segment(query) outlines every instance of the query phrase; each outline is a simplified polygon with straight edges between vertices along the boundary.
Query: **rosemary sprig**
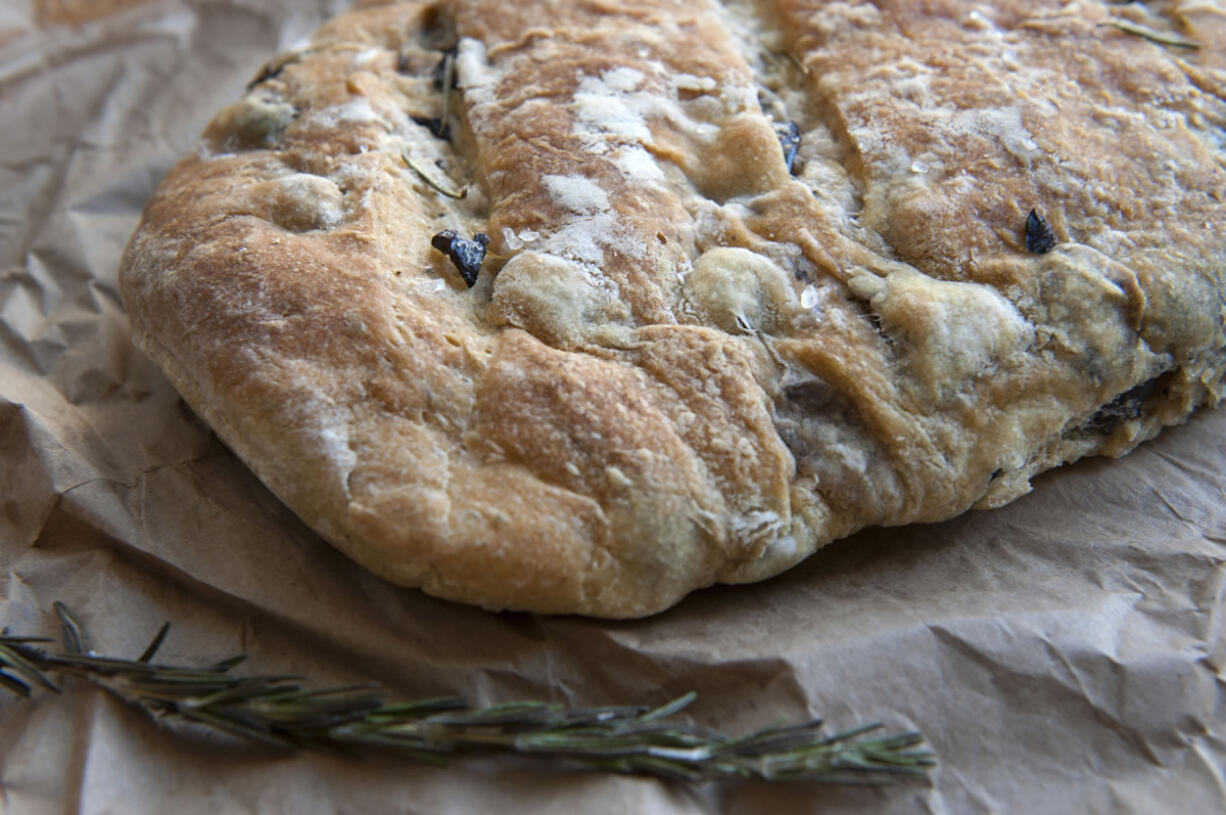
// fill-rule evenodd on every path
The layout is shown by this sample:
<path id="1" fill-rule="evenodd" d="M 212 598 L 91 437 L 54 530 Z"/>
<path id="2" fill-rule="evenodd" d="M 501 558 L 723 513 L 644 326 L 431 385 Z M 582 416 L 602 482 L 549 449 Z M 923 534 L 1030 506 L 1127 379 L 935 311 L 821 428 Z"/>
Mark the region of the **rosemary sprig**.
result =
<path id="1" fill-rule="evenodd" d="M 624 706 L 569 710 L 557 704 L 528 701 L 474 708 L 454 696 L 396 703 L 386 702 L 375 683 L 309 690 L 290 675 L 239 676 L 231 672 L 243 659 L 239 656 L 207 667 L 188 667 L 151 662 L 169 630 L 165 624 L 137 660 L 101 656 L 87 650 L 88 638 L 67 609 L 56 603 L 68 653 L 50 654 L 40 646 L 50 640 L 0 633 L 0 686 L 21 698 L 29 696 L 35 684 L 59 693 L 50 674 L 83 677 L 157 716 L 188 722 L 281 750 L 388 751 L 435 764 L 460 753 L 508 753 L 567 761 L 606 771 L 696 780 L 731 777 L 866 784 L 925 776 L 936 758 L 922 747 L 921 734 L 873 735 L 882 726 L 874 724 L 830 735 L 823 734 L 821 720 L 775 725 L 735 738 L 675 718 L 697 696 L 692 692 L 658 708 Z"/>

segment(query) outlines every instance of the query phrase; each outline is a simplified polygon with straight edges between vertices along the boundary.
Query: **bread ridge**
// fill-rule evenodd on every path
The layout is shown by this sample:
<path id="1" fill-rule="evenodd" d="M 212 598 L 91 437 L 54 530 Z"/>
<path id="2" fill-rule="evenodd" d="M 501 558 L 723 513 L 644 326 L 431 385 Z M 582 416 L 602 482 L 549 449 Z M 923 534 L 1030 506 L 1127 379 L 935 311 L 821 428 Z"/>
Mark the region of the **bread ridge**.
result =
<path id="1" fill-rule="evenodd" d="M 334 545 L 387 579 L 486 607 L 631 618 L 662 610 L 702 585 L 765 579 L 861 526 L 935 520 L 1023 495 L 1033 473 L 1088 454 L 1121 454 L 1204 403 L 1217 404 L 1223 376 L 1221 147 L 1205 134 L 1226 121 L 1216 58 L 1177 57 L 1121 30 L 1103 33 L 1101 8 L 1058 14 L 1057 4 L 996 4 L 992 20 L 966 3 L 944 2 L 921 16 L 910 3 L 828 4 L 738 3 L 547 4 L 549 15 L 505 15 L 494 2 L 370 4 L 324 25 L 304 51 L 275 59 L 242 100 L 213 119 L 199 147 L 163 180 L 125 254 L 120 277 L 136 338 L 193 407 L 276 494 Z M 491 235 L 490 253 L 471 291 L 429 240 L 443 228 Z M 450 142 L 435 138 L 443 103 L 431 75 L 455 44 Z M 1043 255 L 1026 252 L 1024 226 L 1029 208 L 1041 208 L 1059 242 Z M 802 122 L 798 164 L 790 168 L 778 131 L 789 116 Z M 1221 45 L 1220 30 L 1200 23 L 1193 33 Z M 1067 66 L 1077 47 L 1093 58 Z M 1090 126 L 1113 114 L 1116 129 Z"/>

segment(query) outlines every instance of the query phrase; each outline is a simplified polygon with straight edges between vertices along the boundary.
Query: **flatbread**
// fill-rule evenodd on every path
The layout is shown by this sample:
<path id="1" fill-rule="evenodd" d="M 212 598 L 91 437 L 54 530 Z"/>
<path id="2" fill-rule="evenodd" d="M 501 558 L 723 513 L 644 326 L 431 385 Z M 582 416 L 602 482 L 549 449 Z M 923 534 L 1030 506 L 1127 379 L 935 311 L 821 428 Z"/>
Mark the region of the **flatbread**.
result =
<path id="1" fill-rule="evenodd" d="M 1119 455 L 1221 396 L 1226 368 L 1223 285 L 1226 268 L 1226 17 L 1214 3 L 877 2 L 639 0 L 519 3 L 463 0 L 374 4 L 330 21 L 303 47 L 274 59 L 160 185 L 122 261 L 121 283 L 136 339 L 195 409 L 280 498 L 331 543 L 386 579 L 482 607 L 632 618 L 664 609 L 700 586 L 763 580 L 864 525 L 934 521 L 1020 497 L 1036 472 L 1091 454 Z"/>

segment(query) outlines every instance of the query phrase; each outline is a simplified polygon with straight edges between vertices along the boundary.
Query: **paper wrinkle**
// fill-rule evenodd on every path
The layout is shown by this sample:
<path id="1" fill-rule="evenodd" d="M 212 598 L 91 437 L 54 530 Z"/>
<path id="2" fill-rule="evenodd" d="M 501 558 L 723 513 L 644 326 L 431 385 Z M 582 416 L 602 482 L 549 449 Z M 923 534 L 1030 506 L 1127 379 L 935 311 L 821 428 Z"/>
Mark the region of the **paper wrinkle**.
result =
<path id="1" fill-rule="evenodd" d="M 1226 412 L 1207 413 L 1119 461 L 1089 461 L 1037 478 L 1035 493 L 1010 506 L 943 524 L 864 532 L 767 583 L 702 591 L 668 612 L 633 623 L 486 613 L 388 585 L 351 563 L 306 529 L 192 416 L 151 363 L 132 348 L 115 281 L 119 255 L 157 178 L 193 146 L 209 115 L 235 98 L 266 59 L 297 42 L 343 2 L 304 0 L 211 4 L 153 0 L 77 28 L 4 22 L 29 30 L 0 44 L 0 394 L 0 627 L 56 635 L 50 603 L 63 599 L 85 620 L 99 649 L 136 656 L 164 619 L 175 623 L 162 655 L 169 661 L 210 661 L 246 650 L 252 671 L 301 674 L 322 685 L 381 678 L 398 697 L 462 694 L 482 703 L 534 697 L 573 705 L 656 704 L 697 689 L 692 720 L 734 732 L 815 714 L 835 729 L 881 718 L 893 729 L 923 729 L 944 761 L 930 783 L 870 790 L 757 783 L 695 786 L 577 773 L 516 762 L 472 761 L 442 769 L 368 765 L 324 757 L 254 758 L 154 728 L 143 714 L 76 686 L 65 697 L 0 703 L 0 812 L 337 812 L 666 813 L 1154 812 L 1178 802 L 1190 811 L 1226 811 L 1221 670 L 1226 661 L 1222 614 L 1226 598 Z"/>
<path id="2" fill-rule="evenodd" d="M 1221 740 L 1199 736 L 1192 739 L 1191 743 L 1193 754 L 1210 776 L 1214 784 L 1219 799 L 1226 800 L 1226 772 L 1221 761 L 1221 756 L 1226 746 Z M 1209 742 L 1216 742 L 1211 747 Z"/>
<path id="3" fill-rule="evenodd" d="M 21 711 L 19 723 L 25 726 L 10 731 L 0 730 L 0 758 L 18 756 L 27 759 L 10 772 L 0 760 L 0 772 L 5 783 L 0 783 L 0 812 L 37 815 L 78 811 L 82 761 L 90 730 L 90 711 L 97 697 L 92 694 L 70 693 L 62 699 L 38 699 Z M 39 736 L 58 730 L 67 730 L 82 735 L 80 739 L 59 742 Z"/>

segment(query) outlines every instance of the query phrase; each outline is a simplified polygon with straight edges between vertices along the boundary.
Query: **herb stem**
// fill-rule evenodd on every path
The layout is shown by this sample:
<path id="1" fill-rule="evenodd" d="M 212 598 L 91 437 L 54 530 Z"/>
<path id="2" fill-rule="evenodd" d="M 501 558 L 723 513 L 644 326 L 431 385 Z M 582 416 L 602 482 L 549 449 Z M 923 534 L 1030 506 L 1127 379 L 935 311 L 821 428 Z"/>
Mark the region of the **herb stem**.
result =
<path id="1" fill-rule="evenodd" d="M 280 675 L 236 676 L 229 671 L 243 660 L 236 658 L 205 668 L 157 664 L 150 661 L 167 634 L 165 625 L 138 660 L 101 656 L 89 651 L 83 629 L 66 608 L 56 604 L 69 653 L 53 655 L 39 647 L 45 640 L 0 632 L 0 688 L 22 698 L 29 696 L 35 684 L 59 693 L 49 673 L 85 678 L 125 701 L 161 717 L 189 722 L 278 750 L 311 749 L 335 753 L 338 748 L 367 748 L 434 764 L 455 753 L 518 754 L 582 765 L 591 769 L 696 781 L 729 777 L 845 783 L 887 783 L 907 778 L 923 778 L 935 763 L 934 754 L 922 749 L 922 735 L 868 736 L 881 725 L 867 725 L 827 736 L 819 719 L 793 724 L 780 723 L 736 738 L 676 718 L 697 697 L 691 692 L 655 709 L 627 706 L 569 710 L 559 705 L 528 701 L 474 708 L 454 697 L 387 703 L 371 683 L 317 689 L 304 688 L 295 677 Z"/>

